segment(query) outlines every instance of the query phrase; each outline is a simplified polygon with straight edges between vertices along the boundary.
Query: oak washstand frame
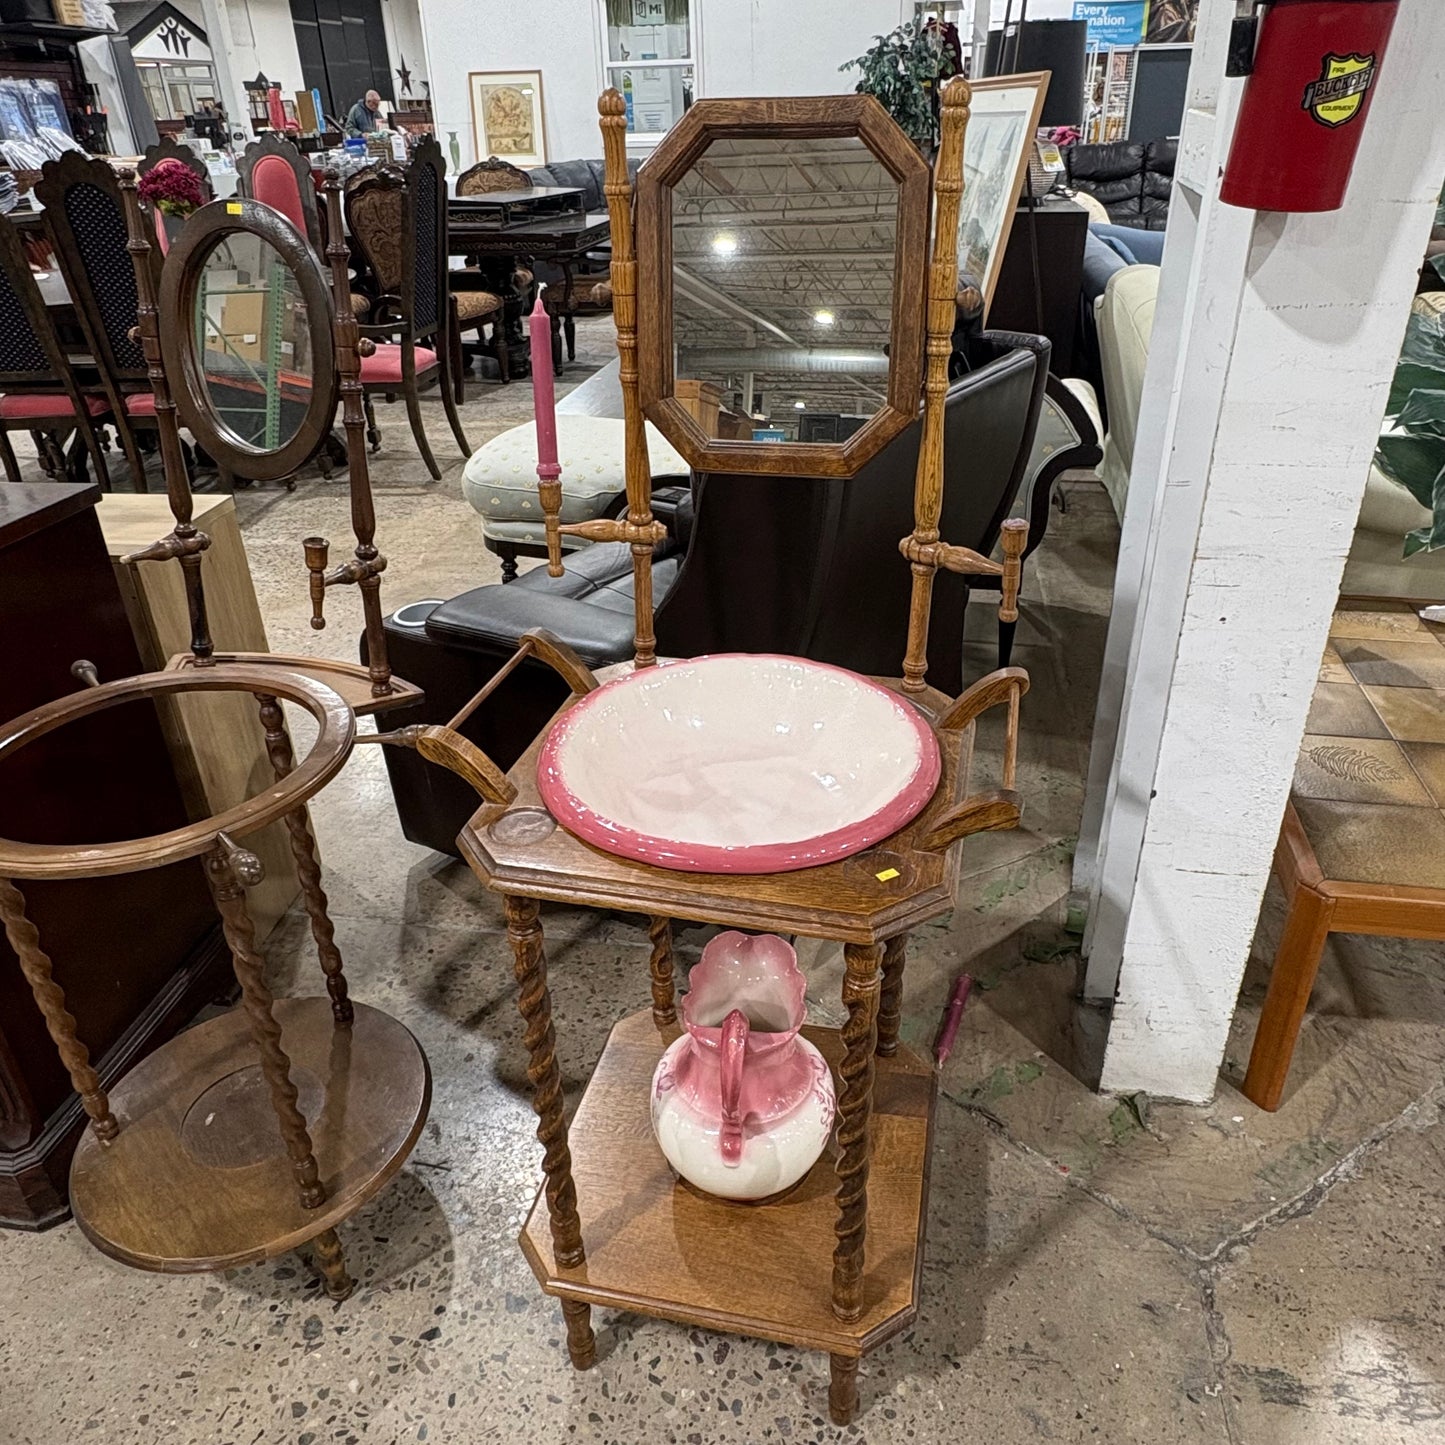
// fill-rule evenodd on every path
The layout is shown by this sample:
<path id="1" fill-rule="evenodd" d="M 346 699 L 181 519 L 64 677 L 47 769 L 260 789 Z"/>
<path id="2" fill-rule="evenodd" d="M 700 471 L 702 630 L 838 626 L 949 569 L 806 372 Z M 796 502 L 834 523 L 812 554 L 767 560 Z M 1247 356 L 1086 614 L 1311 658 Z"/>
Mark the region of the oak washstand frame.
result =
<path id="1" fill-rule="evenodd" d="M 944 398 L 957 286 L 956 233 L 969 88 L 955 79 L 942 95 L 942 142 L 932 183 L 936 210 L 927 288 L 925 399 L 912 533 L 899 544 L 914 576 L 903 678 L 885 681 L 923 711 L 937 731 L 943 776 L 926 810 L 898 833 L 862 854 L 823 866 L 771 875 L 681 873 L 606 854 L 560 829 L 541 803 L 536 779 L 543 734 L 506 776 L 453 731 L 528 654 L 551 662 L 580 697 L 599 685 L 597 677 L 554 637 L 538 630 L 448 726 L 409 727 L 376 740 L 414 748 L 466 775 L 486 801 L 459 836 L 461 850 L 484 884 L 504 896 L 545 1179 L 521 1236 L 522 1249 L 543 1288 L 561 1299 L 572 1363 L 586 1369 L 596 1358 L 590 1307 L 600 1305 L 827 1351 L 831 1359 L 830 1413 L 845 1425 L 858 1411 L 859 1358 L 910 1325 L 918 1306 L 935 1083 L 931 1065 L 898 1040 L 908 931 L 954 907 L 958 840 L 971 833 L 1016 826 L 1021 812 L 1014 785 L 1019 705 L 1029 681 L 1021 668 L 1000 669 L 952 700 L 927 687 L 925 642 L 936 568 L 1001 577 L 1003 620 L 1016 618 L 1019 569 L 1028 523 L 1004 523 L 1002 564 L 940 540 Z M 836 1146 L 791 1193 L 777 1201 L 749 1206 L 706 1197 L 677 1183 L 650 1134 L 648 1103 L 652 1070 L 676 1033 L 671 918 L 835 940 L 844 944 L 846 1022 L 841 1029 L 807 1029 L 839 1080 Z M 539 911 L 543 899 L 648 915 L 652 1009 L 623 1018 L 613 1030 L 570 1127 L 566 1121 Z M 654 666 L 651 559 L 663 531 L 649 511 L 650 474 L 638 381 L 638 280 L 622 95 L 609 89 L 599 100 L 613 246 L 612 277 L 626 432 L 627 513 L 621 519 L 559 524 L 560 486 L 550 478 L 540 484 L 553 575 L 561 575 L 561 534 L 630 544 L 635 581 L 635 656 L 632 668 Z M 733 123 L 754 136 L 770 112 L 773 134 L 837 134 L 838 97 L 787 101 L 699 101 L 682 127 L 691 137 L 725 135 Z M 867 111 L 859 136 L 887 134 L 889 163 L 900 189 L 899 229 L 922 253 L 929 237 L 927 167 L 872 98 L 847 97 L 850 112 Z M 1001 789 L 966 795 L 976 717 L 997 704 L 1009 709 Z M 639 178 L 638 231 L 661 222 L 667 208 L 641 204 L 647 189 Z M 916 305 L 921 277 L 899 276 L 894 306 Z M 667 255 L 667 238 L 649 236 L 645 254 Z M 669 136 L 647 165 L 665 167 Z M 647 785 L 646 759 L 637 759 L 637 785 Z M 644 344 L 669 345 L 653 328 Z"/>

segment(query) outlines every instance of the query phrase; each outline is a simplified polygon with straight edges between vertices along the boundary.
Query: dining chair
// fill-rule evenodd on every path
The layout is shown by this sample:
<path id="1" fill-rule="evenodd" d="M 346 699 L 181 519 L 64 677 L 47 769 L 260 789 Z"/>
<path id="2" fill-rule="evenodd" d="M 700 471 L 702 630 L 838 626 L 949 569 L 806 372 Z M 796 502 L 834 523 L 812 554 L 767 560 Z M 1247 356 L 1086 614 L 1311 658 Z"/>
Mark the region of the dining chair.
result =
<path id="1" fill-rule="evenodd" d="M 371 318 L 361 334 L 376 341 L 374 353 L 362 359 L 361 378 L 368 411 L 368 437 L 374 451 L 379 445 L 371 399 L 378 392 L 390 398 L 402 392 L 418 450 L 435 480 L 442 476 L 427 439 L 421 415 L 419 386 L 438 382 L 450 427 L 465 457 L 472 453 L 457 412 L 454 389 L 455 339 L 462 325 L 480 332 L 487 319 L 501 317 L 502 301 L 492 293 L 477 291 L 453 296 L 448 290 L 445 171 L 441 151 L 431 137 L 417 146 L 405 172 L 383 167 L 353 188 L 345 198 L 347 226 L 374 276 L 379 294 L 372 299 Z M 505 338 L 494 325 L 495 345 L 504 348 Z"/>
<path id="2" fill-rule="evenodd" d="M 117 175 L 107 161 L 68 151 L 61 159 L 46 162 L 34 190 L 45 209 L 44 218 L 60 271 L 69 291 L 137 489 L 149 490 L 136 432 L 156 429 L 155 405 L 139 340 L 133 333 L 137 323 L 137 292 Z M 158 281 L 162 255 L 158 247 L 149 254 Z"/>
<path id="3" fill-rule="evenodd" d="M 80 478 L 79 461 L 88 454 L 96 482 L 109 491 L 110 481 L 99 429 L 112 420 L 111 406 L 105 396 L 82 393 L 70 361 L 57 341 L 48 311 L 27 260 L 21 236 L 8 219 L 0 218 L 0 392 L 0 455 L 8 482 L 19 482 L 21 478 L 9 433 L 28 430 L 35 438 L 42 467 L 52 479 Z M 63 437 L 72 432 L 77 434 L 69 463 L 62 453 Z"/>
<path id="4" fill-rule="evenodd" d="M 238 186 L 243 195 L 267 205 L 284 215 L 307 240 L 318 255 L 324 259 L 326 240 L 310 164 L 293 143 L 273 133 L 268 133 L 247 146 L 237 162 Z"/>

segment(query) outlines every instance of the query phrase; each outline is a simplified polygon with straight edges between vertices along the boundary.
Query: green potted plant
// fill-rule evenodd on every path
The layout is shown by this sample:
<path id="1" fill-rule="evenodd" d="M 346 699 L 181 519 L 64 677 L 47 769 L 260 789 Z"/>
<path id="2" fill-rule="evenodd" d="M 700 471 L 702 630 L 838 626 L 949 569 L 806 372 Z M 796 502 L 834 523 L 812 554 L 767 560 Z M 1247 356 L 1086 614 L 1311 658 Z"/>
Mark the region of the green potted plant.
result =
<path id="1" fill-rule="evenodd" d="M 1445 547 L 1445 312 L 1418 303 L 1408 322 L 1406 336 L 1386 406 L 1385 421 L 1375 455 L 1376 465 L 1386 476 L 1408 490 L 1432 515 L 1430 524 L 1409 531 L 1404 540 L 1404 556 Z"/>
<path id="2" fill-rule="evenodd" d="M 869 51 L 840 67 L 840 71 L 859 70 L 855 91 L 873 95 L 921 150 L 930 154 L 938 142 L 938 92 L 943 81 L 961 72 L 962 58 L 956 27 L 933 19 L 903 23 L 887 36 L 878 35 Z"/>

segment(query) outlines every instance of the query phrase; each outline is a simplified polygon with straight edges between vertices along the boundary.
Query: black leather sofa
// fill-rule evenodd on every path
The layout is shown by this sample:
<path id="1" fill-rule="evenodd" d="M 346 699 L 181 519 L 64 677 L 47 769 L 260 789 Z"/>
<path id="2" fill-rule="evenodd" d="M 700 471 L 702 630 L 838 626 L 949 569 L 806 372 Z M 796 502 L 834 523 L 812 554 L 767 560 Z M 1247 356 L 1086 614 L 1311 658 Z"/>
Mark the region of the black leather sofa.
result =
<path id="1" fill-rule="evenodd" d="M 921 425 L 916 420 L 850 479 L 695 474 L 690 495 L 667 489 L 653 503 L 672 528 L 653 565 L 657 654 L 677 658 L 727 651 L 777 652 L 841 665 L 867 675 L 899 675 L 907 626 L 912 576 L 897 547 L 913 526 L 913 494 Z M 634 636 L 630 550 L 621 544 L 595 546 L 567 556 L 565 577 L 552 580 L 540 566 L 508 585 L 484 586 L 446 601 L 404 606 L 386 620 L 390 661 L 397 673 L 425 689 L 425 702 L 386 714 L 387 727 L 447 721 L 512 657 L 521 633 L 538 626 L 556 633 L 594 667 L 630 658 Z M 943 538 L 989 554 L 1028 464 L 1048 370 L 1050 346 L 1044 338 L 996 332 L 970 342 L 971 371 L 952 384 L 946 397 Z M 569 690 L 547 665 L 528 658 L 461 730 L 505 770 L 538 736 Z M 385 754 L 403 831 L 414 842 L 455 854 L 455 837 L 479 804 L 465 783 L 406 749 L 386 748 Z M 940 570 L 934 590 L 929 639 L 930 683 L 951 694 L 963 687 L 963 616 L 969 593 L 968 578 Z"/>
<path id="2" fill-rule="evenodd" d="M 545 166 L 530 168 L 528 174 L 534 186 L 580 187 L 584 193 L 584 208 L 591 213 L 606 210 L 606 200 L 604 192 L 604 162 L 600 159 L 576 159 L 549 163 Z M 628 158 L 629 175 L 634 178 L 642 160 L 636 158 Z"/>
<path id="3" fill-rule="evenodd" d="M 1154 231 L 1166 228 L 1177 154 L 1177 140 L 1163 139 L 1144 143 L 1120 141 L 1103 144 L 1078 144 L 1063 150 L 1068 183 L 1073 189 L 1085 191 L 1103 203 L 1113 223 Z"/>

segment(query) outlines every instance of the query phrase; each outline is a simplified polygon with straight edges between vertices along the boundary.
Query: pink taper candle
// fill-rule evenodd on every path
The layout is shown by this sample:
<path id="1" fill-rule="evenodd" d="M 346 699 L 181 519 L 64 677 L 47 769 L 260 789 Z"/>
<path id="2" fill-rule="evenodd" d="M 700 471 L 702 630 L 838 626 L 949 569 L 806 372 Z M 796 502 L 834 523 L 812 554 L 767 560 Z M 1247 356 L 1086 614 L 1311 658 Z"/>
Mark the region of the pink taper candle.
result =
<path id="1" fill-rule="evenodd" d="M 561 498 L 552 356 L 551 321 L 544 305 L 541 286 L 530 318 L 530 338 L 539 488 L 539 495 L 544 516 L 548 554 L 548 574 L 556 578 L 563 575 L 559 526 Z"/>

